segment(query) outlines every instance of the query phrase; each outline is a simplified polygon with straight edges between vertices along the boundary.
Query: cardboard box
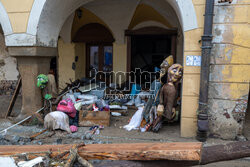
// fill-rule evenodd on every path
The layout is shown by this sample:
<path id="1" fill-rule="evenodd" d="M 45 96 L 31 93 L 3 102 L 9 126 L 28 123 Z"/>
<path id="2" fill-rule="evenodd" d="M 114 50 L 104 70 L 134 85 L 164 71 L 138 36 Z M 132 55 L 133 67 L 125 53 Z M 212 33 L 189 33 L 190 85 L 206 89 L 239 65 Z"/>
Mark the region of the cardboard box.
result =
<path id="1" fill-rule="evenodd" d="M 110 124 L 110 111 L 93 111 L 81 110 L 79 113 L 79 126 L 89 126 L 100 125 L 109 126 Z"/>

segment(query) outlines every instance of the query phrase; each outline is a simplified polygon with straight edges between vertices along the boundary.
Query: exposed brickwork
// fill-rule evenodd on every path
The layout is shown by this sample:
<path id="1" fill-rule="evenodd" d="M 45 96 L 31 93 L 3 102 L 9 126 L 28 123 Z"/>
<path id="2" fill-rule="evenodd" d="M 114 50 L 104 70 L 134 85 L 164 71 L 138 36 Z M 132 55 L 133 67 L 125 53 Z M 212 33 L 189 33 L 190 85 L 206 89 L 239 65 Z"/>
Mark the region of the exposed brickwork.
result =
<path id="1" fill-rule="evenodd" d="M 1 81 L 0 82 L 0 95 L 13 95 L 14 92 L 17 84 L 17 80 L 3 80 Z"/>

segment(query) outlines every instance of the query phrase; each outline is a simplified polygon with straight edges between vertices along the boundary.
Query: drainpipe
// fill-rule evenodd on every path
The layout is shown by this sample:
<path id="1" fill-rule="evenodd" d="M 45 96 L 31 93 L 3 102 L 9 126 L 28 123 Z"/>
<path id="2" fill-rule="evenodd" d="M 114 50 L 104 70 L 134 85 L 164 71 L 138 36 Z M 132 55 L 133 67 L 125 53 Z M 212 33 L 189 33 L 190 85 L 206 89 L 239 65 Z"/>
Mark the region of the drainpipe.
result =
<path id="1" fill-rule="evenodd" d="M 207 126 L 207 130 L 203 129 L 201 132 L 203 132 L 202 137 L 206 139 L 206 133 L 208 129 L 208 102 L 208 89 L 209 83 L 210 63 L 210 57 L 212 45 L 212 31 L 213 25 L 214 5 L 214 0 L 206 0 L 205 12 L 204 29 L 204 33 L 202 37 L 202 57 L 200 79 L 200 90 L 199 99 L 198 120 L 198 126 L 197 137 L 198 141 L 199 134 L 199 126 L 204 126 L 206 123 L 204 122 L 200 124 L 199 125 L 199 120 L 203 120 L 207 122 Z"/>

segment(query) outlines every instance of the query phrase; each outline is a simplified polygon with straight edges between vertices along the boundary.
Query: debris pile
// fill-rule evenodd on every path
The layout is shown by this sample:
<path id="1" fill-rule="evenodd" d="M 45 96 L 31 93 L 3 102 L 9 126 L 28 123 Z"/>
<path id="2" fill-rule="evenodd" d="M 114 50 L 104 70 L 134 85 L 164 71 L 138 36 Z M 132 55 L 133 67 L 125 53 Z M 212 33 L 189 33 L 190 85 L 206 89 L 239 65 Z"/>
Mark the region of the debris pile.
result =
<path id="1" fill-rule="evenodd" d="M 0 145 L 23 145 L 30 144 L 31 140 L 31 139 L 27 137 L 23 137 L 16 135 L 0 135 Z"/>

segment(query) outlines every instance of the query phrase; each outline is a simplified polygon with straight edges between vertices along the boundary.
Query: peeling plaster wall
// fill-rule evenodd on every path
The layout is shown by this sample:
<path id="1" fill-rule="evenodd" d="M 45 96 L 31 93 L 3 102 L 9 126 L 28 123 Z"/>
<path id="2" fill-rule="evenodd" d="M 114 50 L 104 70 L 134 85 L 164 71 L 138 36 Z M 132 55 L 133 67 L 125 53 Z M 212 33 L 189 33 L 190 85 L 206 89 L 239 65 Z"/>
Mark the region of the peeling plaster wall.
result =
<path id="1" fill-rule="evenodd" d="M 9 94 L 7 95 L 13 94 L 15 87 L 17 79 L 17 77 L 19 74 L 19 72 L 17 70 L 17 66 L 16 59 L 12 57 L 9 56 L 6 46 L 5 47 L 4 37 L 2 33 L 0 33 L 0 95 L 5 94 Z"/>
<path id="2" fill-rule="evenodd" d="M 214 36 L 213 43 L 213 48 L 211 58 L 210 74 L 209 95 L 209 112 L 211 116 L 210 121 L 210 131 L 211 135 L 225 139 L 235 139 L 236 136 L 242 134 L 242 130 L 244 125 L 245 111 L 246 113 L 249 90 L 250 72 L 250 29 L 249 24 L 250 2 L 246 0 L 242 0 L 238 1 L 233 1 L 232 5 L 226 4 L 219 4 L 216 2 L 215 8 L 214 25 L 213 32 Z"/>

